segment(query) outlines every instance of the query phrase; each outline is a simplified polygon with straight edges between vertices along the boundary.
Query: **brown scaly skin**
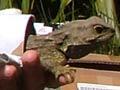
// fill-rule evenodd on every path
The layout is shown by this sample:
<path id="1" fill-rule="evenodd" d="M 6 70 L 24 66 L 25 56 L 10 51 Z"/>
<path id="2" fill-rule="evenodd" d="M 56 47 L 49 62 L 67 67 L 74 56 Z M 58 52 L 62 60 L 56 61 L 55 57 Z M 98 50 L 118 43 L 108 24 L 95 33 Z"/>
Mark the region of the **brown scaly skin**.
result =
<path id="1" fill-rule="evenodd" d="M 73 76 L 74 71 L 73 69 L 69 69 L 71 68 L 65 66 L 67 60 L 71 58 L 77 59 L 86 55 L 95 49 L 96 44 L 101 44 L 99 43 L 104 42 L 111 38 L 113 36 L 114 32 L 113 28 L 107 24 L 101 19 L 97 17 L 94 16 L 86 20 L 79 20 L 73 21 L 64 25 L 61 29 L 62 30 L 57 30 L 47 35 L 40 35 L 38 36 L 34 35 L 30 35 L 28 38 L 26 46 L 26 50 L 33 49 L 37 49 L 40 53 L 40 57 L 41 63 L 46 69 L 54 74 L 56 79 L 60 77 L 59 76 L 63 75 L 68 83 L 70 83 L 74 81 L 74 74 Z"/>

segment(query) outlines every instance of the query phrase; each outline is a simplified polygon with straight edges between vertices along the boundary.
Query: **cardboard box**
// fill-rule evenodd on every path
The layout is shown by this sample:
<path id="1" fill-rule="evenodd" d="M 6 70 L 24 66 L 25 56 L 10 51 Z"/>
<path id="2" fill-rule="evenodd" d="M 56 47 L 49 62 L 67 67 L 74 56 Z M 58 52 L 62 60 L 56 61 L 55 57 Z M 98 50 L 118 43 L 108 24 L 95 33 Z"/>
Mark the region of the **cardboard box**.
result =
<path id="1" fill-rule="evenodd" d="M 75 80 L 74 83 L 66 85 L 61 87 L 62 90 L 99 90 L 97 89 L 78 89 L 77 84 L 80 83 L 96 84 L 105 85 L 111 85 L 107 87 L 114 86 L 119 86 L 120 86 L 120 73 L 119 71 L 120 69 L 120 64 L 119 66 L 120 60 L 120 56 L 112 56 L 106 55 L 94 54 L 90 54 L 85 57 L 81 58 L 81 62 L 82 60 L 95 61 L 93 60 L 97 61 L 97 60 L 102 62 L 103 60 L 107 62 L 107 61 L 110 62 L 114 61 L 114 62 L 116 61 L 117 62 L 116 65 L 99 63 L 98 64 L 96 63 L 93 64 L 93 63 L 78 63 L 71 64 L 71 66 L 75 66 L 76 68 Z M 119 88 L 117 87 L 117 89 L 98 89 L 101 90 L 120 90 L 120 87 Z M 96 87 L 95 84 L 94 86 Z"/>

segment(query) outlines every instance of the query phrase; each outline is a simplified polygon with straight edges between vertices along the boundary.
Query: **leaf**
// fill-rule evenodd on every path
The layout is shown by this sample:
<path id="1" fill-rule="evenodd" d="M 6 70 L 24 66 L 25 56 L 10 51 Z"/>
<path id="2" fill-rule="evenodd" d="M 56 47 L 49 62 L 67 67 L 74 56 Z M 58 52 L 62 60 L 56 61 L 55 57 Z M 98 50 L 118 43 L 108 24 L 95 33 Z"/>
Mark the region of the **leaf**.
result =
<path id="1" fill-rule="evenodd" d="M 11 8 L 12 6 L 12 4 L 13 0 L 0 0 L 0 10 L 3 9 L 7 8 Z"/>
<path id="2" fill-rule="evenodd" d="M 65 16 L 64 11 L 65 7 L 73 0 L 61 0 L 60 8 L 59 9 L 55 19 L 54 18 L 53 22 L 57 22 L 60 21 L 58 22 L 65 21 Z"/>
<path id="3" fill-rule="evenodd" d="M 24 14 L 25 13 L 29 13 L 30 5 L 30 0 L 22 0 L 22 3 L 21 8 Z"/>

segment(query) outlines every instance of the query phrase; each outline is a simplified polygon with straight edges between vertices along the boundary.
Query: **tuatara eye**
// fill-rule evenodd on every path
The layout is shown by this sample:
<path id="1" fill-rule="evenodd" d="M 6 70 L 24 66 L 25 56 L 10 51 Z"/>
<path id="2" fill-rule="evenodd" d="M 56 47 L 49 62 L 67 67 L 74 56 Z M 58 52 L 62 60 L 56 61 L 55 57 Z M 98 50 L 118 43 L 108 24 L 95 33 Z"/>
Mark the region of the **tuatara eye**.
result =
<path id="1" fill-rule="evenodd" d="M 98 34 L 102 33 L 104 29 L 105 28 L 101 25 L 95 25 L 94 28 Z"/>

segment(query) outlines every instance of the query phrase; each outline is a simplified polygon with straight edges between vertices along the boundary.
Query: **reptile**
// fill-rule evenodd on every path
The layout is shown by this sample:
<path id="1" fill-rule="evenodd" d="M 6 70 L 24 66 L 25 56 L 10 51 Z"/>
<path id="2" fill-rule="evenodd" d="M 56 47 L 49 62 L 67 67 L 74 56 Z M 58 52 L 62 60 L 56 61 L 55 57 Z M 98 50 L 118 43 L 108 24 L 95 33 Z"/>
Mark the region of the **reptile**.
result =
<path id="1" fill-rule="evenodd" d="M 55 80 L 55 83 L 59 83 L 60 82 L 56 82 L 59 78 L 61 76 L 65 77 L 65 79 L 67 83 L 71 83 L 73 82 L 75 77 L 74 76 L 75 70 L 67 65 L 67 61 L 72 60 L 70 59 L 76 60 L 80 58 L 85 56 L 96 49 L 96 45 L 99 44 L 103 44 L 103 43 L 108 41 L 114 34 L 115 30 L 109 24 L 105 23 L 105 21 L 98 17 L 94 16 L 84 20 L 77 20 L 67 23 L 62 27 L 58 30 L 53 31 L 53 32 L 46 35 L 29 35 L 26 40 L 25 50 L 35 49 L 36 50 L 40 53 L 40 64 L 44 67 L 45 71 L 45 73 L 48 72 L 45 75 L 51 74 L 54 76 Z M 0 54 L 0 67 L 1 65 L 10 64 L 14 64 L 14 65 L 22 67 L 22 63 L 18 62 L 12 58 L 8 55 L 4 54 Z M 47 76 L 46 77 L 48 80 Z M 84 60 L 83 62 L 85 62 Z M 98 63 L 97 61 L 96 63 Z M 49 79 L 51 79 L 50 77 Z"/>
<path id="2" fill-rule="evenodd" d="M 25 50 L 35 49 L 36 50 L 39 52 L 40 52 L 40 58 L 42 66 L 46 69 L 44 70 L 51 72 L 55 77 L 57 80 L 60 76 L 64 76 L 68 84 L 74 81 L 74 76 L 75 70 L 69 67 L 66 62 L 70 59 L 78 59 L 88 54 L 94 50 L 96 49 L 96 45 L 98 44 L 102 44 L 110 39 L 114 34 L 115 30 L 109 24 L 105 23 L 105 21 L 100 18 L 96 16 L 94 16 L 84 20 L 77 20 L 67 23 L 62 27 L 58 30 L 53 31 L 53 32 L 46 35 L 30 35 L 27 39 L 26 47 Z"/>

